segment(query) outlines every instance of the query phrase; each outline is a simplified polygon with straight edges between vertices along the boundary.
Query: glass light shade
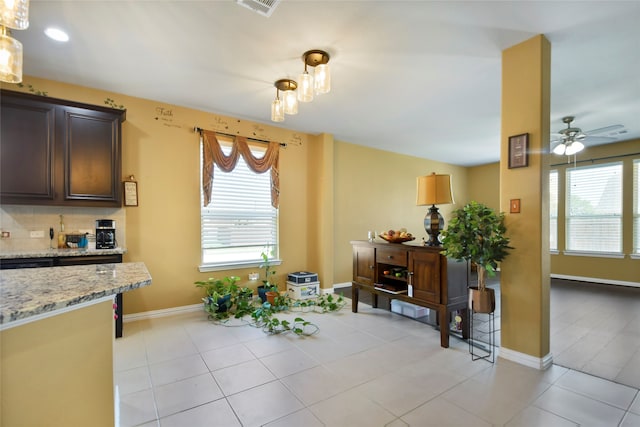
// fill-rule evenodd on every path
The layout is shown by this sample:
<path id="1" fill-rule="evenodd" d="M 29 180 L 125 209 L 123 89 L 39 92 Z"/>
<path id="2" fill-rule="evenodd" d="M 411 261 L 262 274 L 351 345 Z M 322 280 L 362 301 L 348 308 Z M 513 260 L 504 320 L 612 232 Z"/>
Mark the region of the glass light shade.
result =
<path id="1" fill-rule="evenodd" d="M 13 83 L 18 83 L 22 82 L 22 74 L 23 52 L 22 44 L 20 42 L 5 34 L 0 34 L 0 80 L 4 82 Z"/>
<path id="2" fill-rule="evenodd" d="M 27 29 L 29 25 L 28 18 L 29 0 L 0 0 L 0 25 L 11 28 L 21 30 Z"/>
<path id="3" fill-rule="evenodd" d="M 313 76 L 306 71 L 299 76 L 298 83 L 297 95 L 298 101 L 303 102 L 310 102 L 313 100 L 314 88 Z"/>
<path id="4" fill-rule="evenodd" d="M 325 94 L 329 92 L 331 88 L 330 71 L 328 64 L 320 64 L 315 67 L 314 78 L 314 86 L 315 94 Z"/>
<path id="5" fill-rule="evenodd" d="M 583 149 L 584 149 L 584 145 L 581 142 L 575 141 L 574 142 L 567 146 L 565 154 L 569 156 L 575 154 Z"/>
<path id="6" fill-rule="evenodd" d="M 423 176 L 417 178 L 417 205 L 425 205 L 448 204 L 454 203 L 451 187 L 451 176 L 446 174 L 438 175 L 432 173 L 431 175 Z"/>
<path id="7" fill-rule="evenodd" d="M 561 143 L 554 147 L 553 152 L 554 153 L 558 155 L 563 155 L 565 152 L 566 147 L 564 143 Z"/>
<path id="8" fill-rule="evenodd" d="M 287 90 L 282 92 L 283 96 L 284 110 L 285 114 L 294 115 L 298 113 L 298 105 L 297 94 L 295 90 Z"/>
<path id="9" fill-rule="evenodd" d="M 284 121 L 284 104 L 281 99 L 276 99 L 272 102 L 271 111 L 271 120 L 274 122 L 280 122 Z"/>

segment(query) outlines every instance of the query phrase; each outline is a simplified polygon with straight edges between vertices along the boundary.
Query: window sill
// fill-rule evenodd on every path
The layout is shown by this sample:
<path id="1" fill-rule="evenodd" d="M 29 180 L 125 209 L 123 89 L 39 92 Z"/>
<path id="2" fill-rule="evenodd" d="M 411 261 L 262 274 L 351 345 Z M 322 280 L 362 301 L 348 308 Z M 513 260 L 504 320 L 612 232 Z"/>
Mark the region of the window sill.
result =
<path id="1" fill-rule="evenodd" d="M 254 261 L 235 262 L 223 263 L 212 263 L 202 264 L 198 266 L 199 271 L 201 272 L 220 271 L 231 270 L 249 268 L 260 268 L 263 262 L 256 260 Z M 273 266 L 281 265 L 282 260 L 278 259 L 272 259 L 274 260 L 269 260 L 269 264 Z"/>
<path id="2" fill-rule="evenodd" d="M 622 259 L 626 256 L 622 253 L 598 252 L 592 252 L 570 251 L 564 251 L 562 255 L 573 256 L 591 257 L 604 258 L 613 258 Z"/>
<path id="3" fill-rule="evenodd" d="M 635 259 L 640 260 L 640 254 L 631 254 L 628 256 L 632 259 Z"/>

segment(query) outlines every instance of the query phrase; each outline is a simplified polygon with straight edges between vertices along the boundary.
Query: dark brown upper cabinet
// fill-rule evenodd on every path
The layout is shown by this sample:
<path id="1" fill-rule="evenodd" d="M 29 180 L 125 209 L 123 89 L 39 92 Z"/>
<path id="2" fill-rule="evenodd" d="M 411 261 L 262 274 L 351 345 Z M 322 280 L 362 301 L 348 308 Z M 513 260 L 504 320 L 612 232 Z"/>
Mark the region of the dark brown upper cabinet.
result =
<path id="1" fill-rule="evenodd" d="M 121 172 L 121 127 L 126 118 L 126 111 L 11 91 L 2 90 L 0 100 L 0 204 L 57 205 L 107 207 L 120 207 L 122 203 Z"/>

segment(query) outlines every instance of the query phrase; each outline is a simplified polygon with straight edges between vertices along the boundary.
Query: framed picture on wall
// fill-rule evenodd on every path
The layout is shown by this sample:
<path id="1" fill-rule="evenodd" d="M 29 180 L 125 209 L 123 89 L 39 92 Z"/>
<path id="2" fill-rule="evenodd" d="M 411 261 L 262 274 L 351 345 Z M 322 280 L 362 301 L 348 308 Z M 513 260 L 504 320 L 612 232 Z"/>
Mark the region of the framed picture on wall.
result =
<path id="1" fill-rule="evenodd" d="M 528 133 L 518 135 L 510 136 L 508 141 L 509 145 L 509 156 L 508 169 L 526 167 L 528 166 Z"/>
<path id="2" fill-rule="evenodd" d="M 124 190 L 124 206 L 138 206 L 138 194 L 137 183 L 134 179 L 133 175 L 131 175 L 128 180 L 123 182 Z"/>

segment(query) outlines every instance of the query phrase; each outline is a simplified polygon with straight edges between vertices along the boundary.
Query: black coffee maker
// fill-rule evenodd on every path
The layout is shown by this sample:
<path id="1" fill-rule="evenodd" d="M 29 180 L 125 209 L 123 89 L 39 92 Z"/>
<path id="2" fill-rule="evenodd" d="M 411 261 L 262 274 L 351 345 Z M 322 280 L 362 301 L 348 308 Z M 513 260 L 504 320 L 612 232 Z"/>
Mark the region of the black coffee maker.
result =
<path id="1" fill-rule="evenodd" d="M 105 219 L 96 220 L 96 249 L 112 249 L 116 248 L 115 220 Z"/>

